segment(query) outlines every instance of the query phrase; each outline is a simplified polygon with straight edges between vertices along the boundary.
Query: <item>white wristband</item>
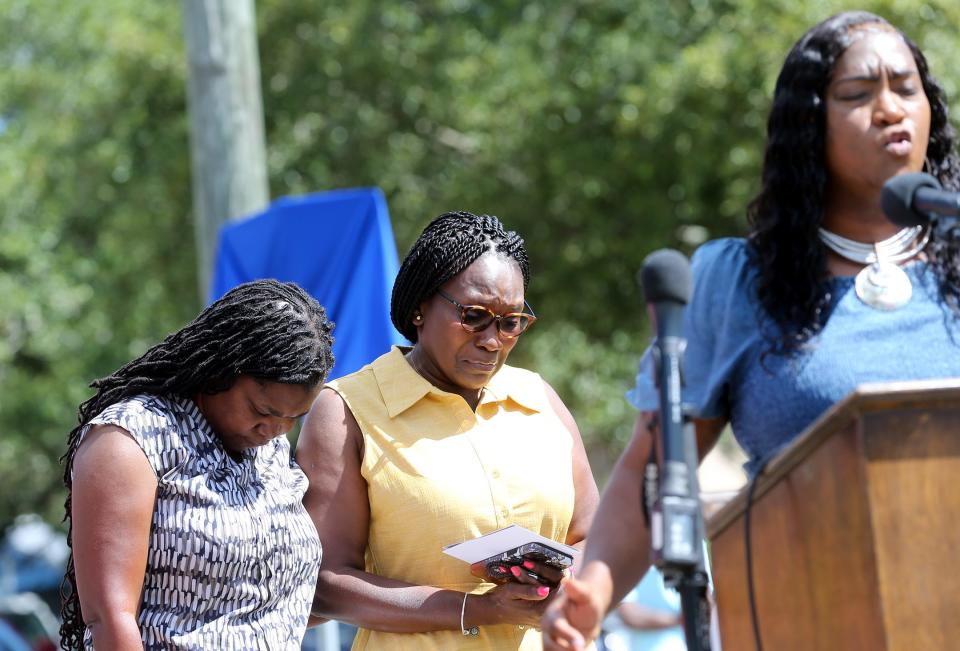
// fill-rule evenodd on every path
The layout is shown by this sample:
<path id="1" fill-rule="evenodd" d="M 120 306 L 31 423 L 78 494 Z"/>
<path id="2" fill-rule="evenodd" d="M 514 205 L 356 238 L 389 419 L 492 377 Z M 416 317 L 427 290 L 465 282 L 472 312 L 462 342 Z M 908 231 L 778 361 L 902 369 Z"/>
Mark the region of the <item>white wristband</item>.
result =
<path id="1" fill-rule="evenodd" d="M 465 628 L 464 623 L 465 607 L 468 595 L 471 593 L 464 593 L 461 611 L 460 622 L 461 629 L 462 635 L 467 636 L 476 636 L 480 633 L 478 627 L 474 626 L 469 629 Z"/>

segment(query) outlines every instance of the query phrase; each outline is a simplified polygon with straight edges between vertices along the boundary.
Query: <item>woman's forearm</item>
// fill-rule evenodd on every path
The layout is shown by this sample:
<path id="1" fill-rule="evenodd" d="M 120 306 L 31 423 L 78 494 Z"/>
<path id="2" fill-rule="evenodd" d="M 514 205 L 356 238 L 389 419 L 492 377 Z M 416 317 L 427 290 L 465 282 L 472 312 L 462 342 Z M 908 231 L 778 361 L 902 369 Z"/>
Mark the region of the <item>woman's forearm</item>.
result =
<path id="1" fill-rule="evenodd" d="M 588 537 L 582 563 L 582 570 L 576 575 L 594 589 L 605 611 L 620 601 L 638 581 L 649 565 L 649 530 L 643 513 L 642 496 L 643 469 L 649 455 L 650 438 L 642 431 L 631 443 L 627 451 L 619 459 L 596 512 Z"/>
<path id="2" fill-rule="evenodd" d="M 311 616 L 342 620 L 367 629 L 398 633 L 417 633 L 460 629 L 462 615 L 464 627 L 510 624 L 538 626 L 544 608 L 554 591 L 534 581 L 512 581 L 495 587 L 483 594 L 473 594 L 430 586 L 414 585 L 366 573 L 354 568 L 328 569 L 321 572 Z"/>
<path id="3" fill-rule="evenodd" d="M 89 620 L 87 624 L 91 631 L 94 648 L 98 651 L 144 651 L 143 643 L 135 613 L 112 613 L 99 618 Z"/>
<path id="4" fill-rule="evenodd" d="M 352 568 L 321 569 L 311 614 L 313 618 L 337 619 L 367 629 L 401 633 L 412 633 L 445 630 L 459 630 L 463 593 L 431 586 L 415 585 L 371 574 Z"/>

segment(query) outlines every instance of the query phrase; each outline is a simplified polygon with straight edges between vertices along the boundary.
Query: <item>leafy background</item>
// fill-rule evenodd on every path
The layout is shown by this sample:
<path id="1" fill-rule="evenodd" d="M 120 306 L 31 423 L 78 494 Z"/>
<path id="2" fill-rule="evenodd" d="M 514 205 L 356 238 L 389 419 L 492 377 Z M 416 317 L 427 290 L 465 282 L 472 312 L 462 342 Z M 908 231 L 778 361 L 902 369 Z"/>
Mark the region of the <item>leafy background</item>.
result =
<path id="1" fill-rule="evenodd" d="M 427 221 L 444 210 L 461 208 L 498 215 L 527 238 L 535 274 L 528 298 L 542 319 L 515 351 L 512 361 L 537 369 L 559 390 L 579 422 L 601 484 L 632 429 L 633 414 L 623 397 L 649 333 L 634 275 L 646 253 L 666 245 L 688 251 L 707 238 L 744 233 L 744 207 L 756 189 L 773 82 L 788 48 L 812 23 L 847 7 L 838 1 L 576 0 L 475 2 L 460 0 L 313 2 L 260 2 L 257 11 L 271 196 L 347 187 L 379 185 L 387 196 L 401 255 Z M 58 458 L 91 379 L 104 375 L 190 319 L 198 310 L 191 204 L 184 46 L 179 2 L 0 0 L 0 468 L 0 529 L 25 511 L 59 522 L 63 497 Z M 960 6 L 955 0 L 886 0 L 862 3 L 904 29 L 921 45 L 950 97 L 956 97 L 960 76 L 955 65 Z"/>

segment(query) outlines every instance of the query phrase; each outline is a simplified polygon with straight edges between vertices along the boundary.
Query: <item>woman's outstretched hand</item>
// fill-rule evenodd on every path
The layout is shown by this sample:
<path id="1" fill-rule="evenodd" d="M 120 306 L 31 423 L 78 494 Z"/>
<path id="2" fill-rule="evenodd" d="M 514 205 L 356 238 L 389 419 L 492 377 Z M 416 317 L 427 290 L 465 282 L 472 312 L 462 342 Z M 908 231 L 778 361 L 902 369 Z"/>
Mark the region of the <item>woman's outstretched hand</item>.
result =
<path id="1" fill-rule="evenodd" d="M 599 599 L 591 592 L 589 584 L 574 578 L 568 578 L 563 581 L 560 592 L 547 609 L 541 622 L 543 637 L 544 651 L 556 651 L 572 649 L 584 649 L 588 643 L 598 635 L 605 612 Z"/>

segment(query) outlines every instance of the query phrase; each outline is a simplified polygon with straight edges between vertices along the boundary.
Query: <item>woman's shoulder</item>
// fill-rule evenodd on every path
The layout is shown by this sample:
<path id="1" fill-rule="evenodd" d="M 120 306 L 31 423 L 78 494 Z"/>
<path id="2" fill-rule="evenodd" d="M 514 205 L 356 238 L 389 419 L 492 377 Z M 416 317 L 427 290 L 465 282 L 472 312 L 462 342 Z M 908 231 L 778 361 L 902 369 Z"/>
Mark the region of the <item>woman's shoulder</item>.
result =
<path id="1" fill-rule="evenodd" d="M 327 382 L 325 386 L 341 394 L 350 393 L 358 389 L 374 387 L 381 379 L 394 378 L 403 374 L 404 367 L 408 365 L 404 358 L 403 349 L 397 346 L 392 346 L 390 350 L 358 369 L 354 371 Z"/>
<path id="2" fill-rule="evenodd" d="M 188 410 L 181 400 L 169 397 L 151 394 L 138 394 L 117 401 L 111 404 L 90 420 L 89 424 L 113 424 L 121 427 L 132 433 L 131 428 L 138 431 L 146 427 L 176 426 Z"/>
<path id="3" fill-rule="evenodd" d="M 688 340 L 688 359 L 693 360 L 703 351 L 703 362 L 710 364 L 737 356 L 761 338 L 762 313 L 756 292 L 757 271 L 754 254 L 748 241 L 741 238 L 726 238 L 707 243 L 698 249 L 693 258 L 693 290 L 685 317 Z"/>
<path id="4" fill-rule="evenodd" d="M 122 399 L 108 406 L 88 422 L 86 428 L 81 436 L 85 436 L 91 427 L 102 425 L 111 425 L 124 429 L 143 451 L 152 467 L 159 476 L 168 469 L 175 457 L 179 458 L 180 452 L 191 438 L 186 430 L 199 426 L 199 412 L 192 401 L 182 398 L 149 394 L 139 394 Z"/>
<path id="5" fill-rule="evenodd" d="M 535 379 L 542 382 L 540 374 L 535 371 L 515 365 L 504 363 L 497 373 L 497 375 L 502 377 L 511 381 L 517 381 L 526 382 Z"/>
<path id="6" fill-rule="evenodd" d="M 753 302 L 753 285 L 756 275 L 756 268 L 753 255 L 748 242 L 742 238 L 723 238 L 706 243 L 697 249 L 692 258 L 693 292 L 690 305 L 698 305 L 706 309 L 720 308 L 724 309 L 737 308 Z"/>
<path id="7" fill-rule="evenodd" d="M 102 425 L 115 425 L 125 430 L 150 456 L 149 451 L 168 451 L 188 445 L 195 437 L 191 434 L 204 428 L 202 414 L 191 399 L 151 394 L 138 394 L 115 402 L 89 421 L 89 426 Z"/>
<path id="8" fill-rule="evenodd" d="M 499 399 L 509 396 L 516 402 L 526 407 L 539 411 L 543 411 L 550 408 L 550 394 L 553 390 L 537 372 L 520 367 L 504 364 L 487 384 L 486 389 Z"/>
<path id="9" fill-rule="evenodd" d="M 371 382 L 375 382 L 375 375 L 370 365 L 367 365 L 360 369 L 348 374 L 327 381 L 324 385 L 324 389 L 330 389 L 341 396 L 345 395 L 351 395 L 360 390 L 370 386 Z"/>
<path id="10" fill-rule="evenodd" d="M 738 274 L 751 272 L 753 268 L 753 260 L 748 241 L 743 238 L 728 237 L 709 241 L 697 248 L 692 257 L 691 262 L 695 278 L 699 275 L 718 273 L 734 273 Z"/>
<path id="11" fill-rule="evenodd" d="M 521 388 L 535 388 L 539 391 L 543 391 L 545 381 L 537 372 L 524 368 L 507 364 L 504 364 L 497 372 L 487 387 L 495 386 L 507 390 L 515 390 Z"/>

